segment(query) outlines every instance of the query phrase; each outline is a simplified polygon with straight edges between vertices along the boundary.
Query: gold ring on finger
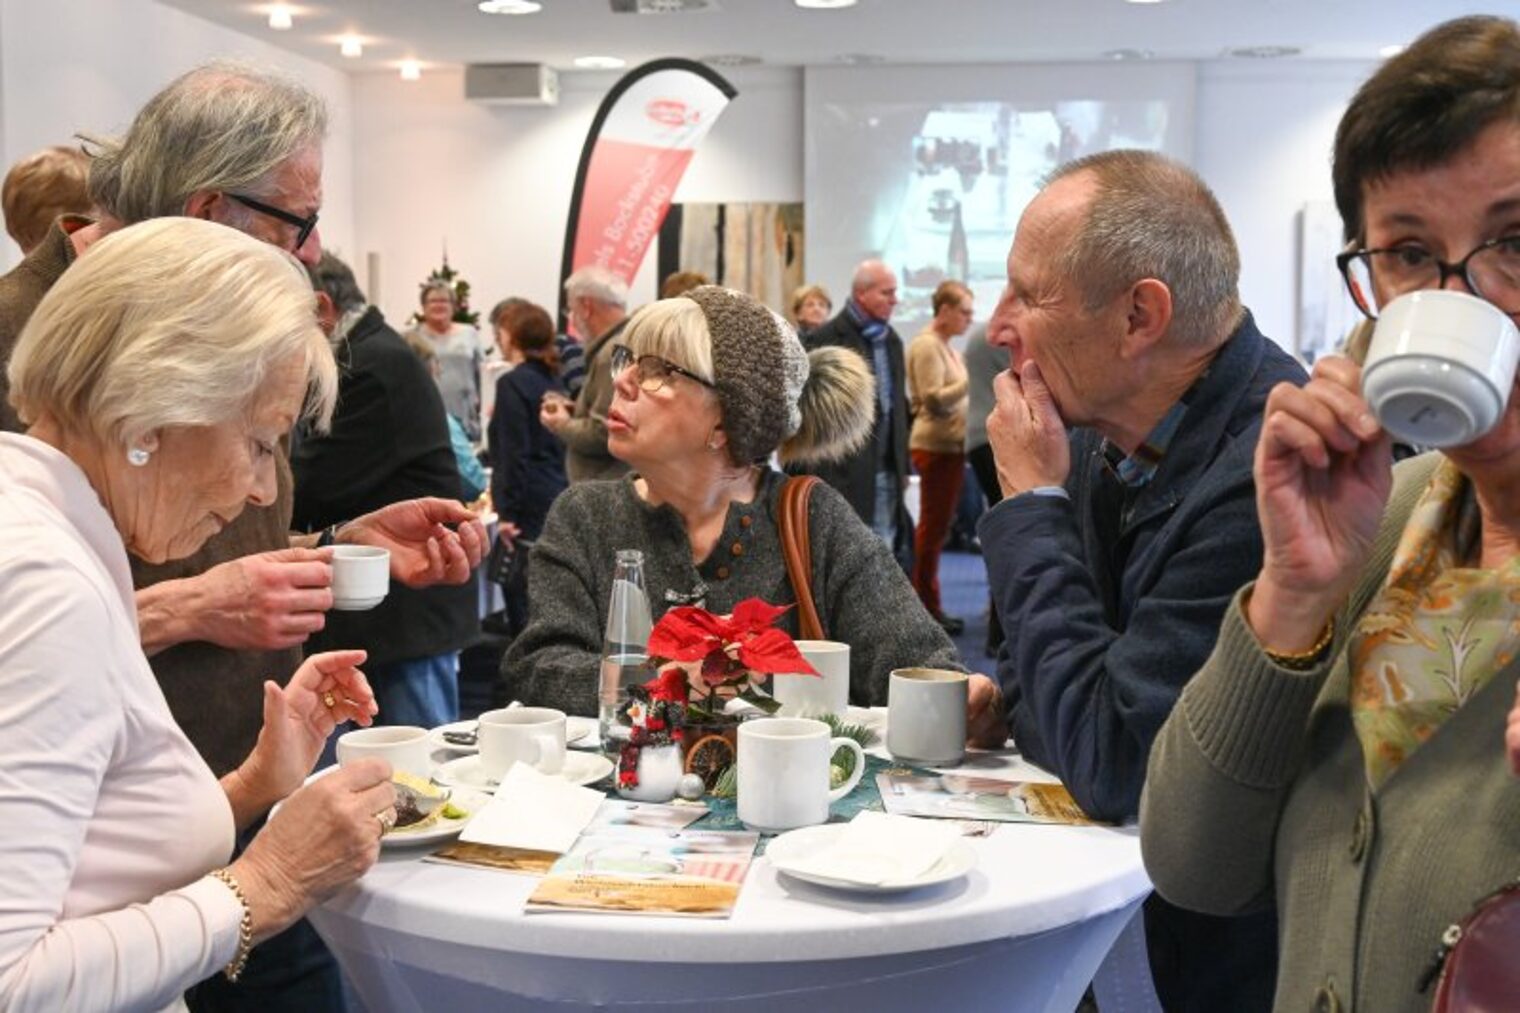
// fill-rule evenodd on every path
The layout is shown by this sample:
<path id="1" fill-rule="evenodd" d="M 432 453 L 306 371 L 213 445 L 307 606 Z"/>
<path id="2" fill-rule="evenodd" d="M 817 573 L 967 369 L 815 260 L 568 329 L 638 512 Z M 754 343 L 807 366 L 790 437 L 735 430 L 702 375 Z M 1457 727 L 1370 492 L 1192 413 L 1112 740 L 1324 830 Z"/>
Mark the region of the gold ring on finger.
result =
<path id="1" fill-rule="evenodd" d="M 334 695 L 331 691 L 326 691 L 323 695 L 322 699 L 325 706 L 330 709 L 336 706 L 337 701 Z"/>

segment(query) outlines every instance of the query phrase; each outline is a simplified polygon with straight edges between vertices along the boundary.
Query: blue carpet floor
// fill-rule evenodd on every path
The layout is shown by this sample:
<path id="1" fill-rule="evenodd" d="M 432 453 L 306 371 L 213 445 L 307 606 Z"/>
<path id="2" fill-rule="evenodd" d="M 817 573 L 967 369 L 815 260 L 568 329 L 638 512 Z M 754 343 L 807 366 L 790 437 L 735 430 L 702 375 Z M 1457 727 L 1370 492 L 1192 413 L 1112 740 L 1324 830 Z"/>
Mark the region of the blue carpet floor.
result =
<path id="1" fill-rule="evenodd" d="M 988 619 L 987 574 L 983 558 L 979 554 L 946 551 L 942 557 L 940 575 L 942 609 L 948 615 L 960 618 L 965 622 L 965 630 L 954 639 L 964 664 L 971 670 L 993 675 L 993 660 L 984 651 Z"/>

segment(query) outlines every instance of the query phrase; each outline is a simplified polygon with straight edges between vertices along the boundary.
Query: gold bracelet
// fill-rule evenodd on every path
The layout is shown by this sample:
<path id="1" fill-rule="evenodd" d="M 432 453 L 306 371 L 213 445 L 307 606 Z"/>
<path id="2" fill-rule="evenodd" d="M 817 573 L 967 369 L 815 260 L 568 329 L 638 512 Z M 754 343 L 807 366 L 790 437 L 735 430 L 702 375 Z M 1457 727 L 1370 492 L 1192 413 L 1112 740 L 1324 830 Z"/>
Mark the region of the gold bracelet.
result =
<path id="1" fill-rule="evenodd" d="M 246 896 L 237 880 L 226 868 L 211 871 L 210 875 L 222 882 L 230 889 L 243 909 L 239 926 L 238 947 L 234 957 L 226 966 L 223 973 L 229 982 L 236 983 L 244 970 L 252 947 L 252 922 L 251 909 Z"/>
<path id="2" fill-rule="evenodd" d="M 1319 636 L 1312 646 L 1305 650 L 1297 652 L 1279 652 L 1263 647 L 1264 652 L 1269 660 L 1276 666 L 1294 671 L 1306 671 L 1313 668 L 1333 641 L 1335 628 L 1334 616 L 1332 615 L 1325 625 Z"/>

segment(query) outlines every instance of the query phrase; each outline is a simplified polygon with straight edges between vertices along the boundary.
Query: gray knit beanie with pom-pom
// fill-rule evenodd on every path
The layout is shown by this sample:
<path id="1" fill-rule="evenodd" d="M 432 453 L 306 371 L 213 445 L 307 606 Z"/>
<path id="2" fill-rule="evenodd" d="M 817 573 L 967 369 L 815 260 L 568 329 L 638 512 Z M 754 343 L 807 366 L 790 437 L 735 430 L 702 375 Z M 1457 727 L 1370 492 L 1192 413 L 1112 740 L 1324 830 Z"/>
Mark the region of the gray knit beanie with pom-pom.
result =
<path id="1" fill-rule="evenodd" d="M 839 459 L 859 448 L 871 434 L 875 408 L 874 377 L 862 358 L 849 350 L 832 347 L 806 352 L 792 327 L 780 316 L 744 293 L 718 286 L 703 286 L 682 295 L 701 307 L 711 339 L 714 380 L 731 457 L 737 464 L 761 460 L 779 448 L 782 461 L 805 463 Z"/>

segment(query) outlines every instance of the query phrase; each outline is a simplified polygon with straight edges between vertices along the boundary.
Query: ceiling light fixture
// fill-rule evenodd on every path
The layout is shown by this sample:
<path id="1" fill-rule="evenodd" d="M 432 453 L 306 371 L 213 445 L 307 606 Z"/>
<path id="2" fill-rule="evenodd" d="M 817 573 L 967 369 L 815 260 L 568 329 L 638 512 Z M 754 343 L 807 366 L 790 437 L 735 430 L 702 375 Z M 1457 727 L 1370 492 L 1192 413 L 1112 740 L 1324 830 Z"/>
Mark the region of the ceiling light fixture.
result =
<path id="1" fill-rule="evenodd" d="M 1408 47 L 1404 44 L 1392 44 L 1380 48 L 1379 53 L 1380 57 L 1386 59 L 1399 55 Z"/>
<path id="2" fill-rule="evenodd" d="M 343 57 L 350 58 L 360 58 L 363 54 L 363 47 L 362 40 L 355 36 L 344 36 L 340 42 L 340 53 Z"/>
<path id="3" fill-rule="evenodd" d="M 879 54 L 861 53 L 846 53 L 838 56 L 836 60 L 840 63 L 853 66 L 879 64 L 885 62 L 885 58 Z"/>
<path id="4" fill-rule="evenodd" d="M 293 11 L 287 4 L 277 4 L 269 7 L 268 24 L 271 29 L 278 30 L 290 30 L 293 26 Z"/>
<path id="5" fill-rule="evenodd" d="M 793 0 L 796 7 L 804 9 L 841 9 L 855 6 L 858 0 Z"/>
<path id="6" fill-rule="evenodd" d="M 1126 0 L 1128 3 L 1140 5 L 1149 5 L 1162 3 L 1164 0 Z"/>
<path id="7" fill-rule="evenodd" d="M 1301 47 L 1285 45 L 1260 45 L 1231 48 L 1227 50 L 1227 55 L 1249 59 L 1273 59 L 1290 57 L 1300 55 L 1302 51 Z"/>
<path id="8" fill-rule="evenodd" d="M 612 70 L 626 67 L 626 61 L 618 57 L 593 55 L 574 58 L 573 63 L 577 68 L 595 70 Z"/>
<path id="9" fill-rule="evenodd" d="M 1107 50 L 1102 55 L 1105 59 L 1116 61 L 1124 61 L 1147 60 L 1154 57 L 1154 52 L 1148 49 L 1126 48 Z"/>
<path id="10" fill-rule="evenodd" d="M 399 70 L 401 79 L 405 81 L 416 81 L 420 79 L 421 73 L 421 66 L 419 62 L 415 60 L 404 60 L 400 63 Z"/>
<path id="11" fill-rule="evenodd" d="M 523 15 L 536 13 L 542 10 L 542 4 L 536 0 L 480 0 L 476 8 L 481 12 L 487 14 L 514 15 Z"/>
<path id="12" fill-rule="evenodd" d="M 700 58 L 700 62 L 704 63 L 710 66 L 723 67 L 735 67 L 754 66 L 763 63 L 762 58 L 748 54 L 727 53 L 707 56 Z"/>

